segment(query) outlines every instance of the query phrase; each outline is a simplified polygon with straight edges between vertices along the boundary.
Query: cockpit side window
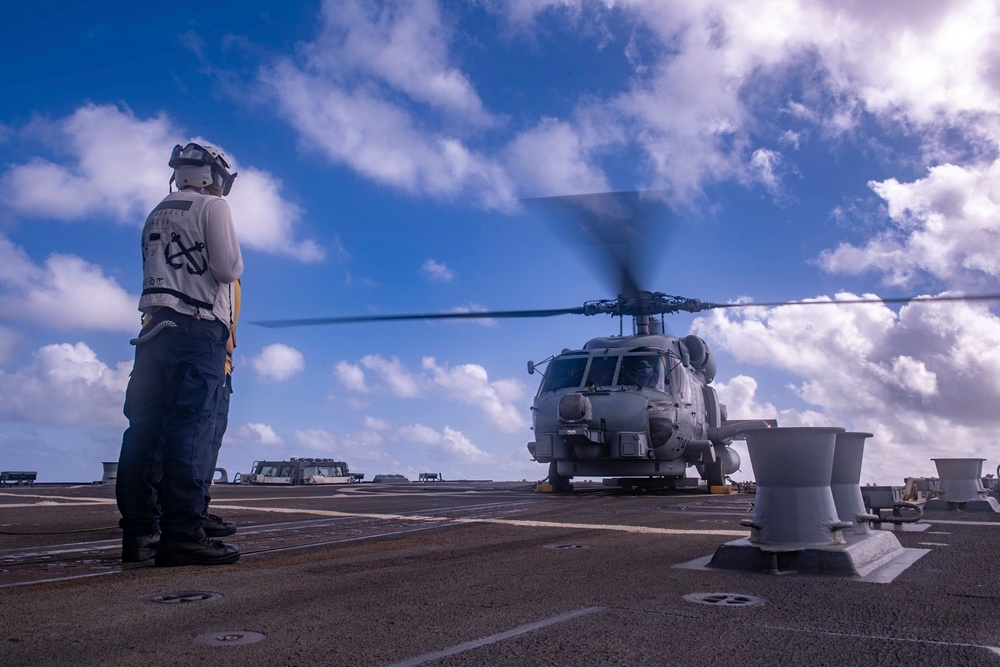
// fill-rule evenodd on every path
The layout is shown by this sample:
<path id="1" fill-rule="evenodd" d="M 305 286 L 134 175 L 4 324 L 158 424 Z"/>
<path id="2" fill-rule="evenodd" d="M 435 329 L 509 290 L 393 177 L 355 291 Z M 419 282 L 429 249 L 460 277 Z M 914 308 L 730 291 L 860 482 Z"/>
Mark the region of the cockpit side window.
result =
<path id="1" fill-rule="evenodd" d="M 670 373 L 670 382 L 674 397 L 683 404 L 690 404 L 692 399 L 691 394 L 691 389 L 686 371 L 679 359 L 673 357 L 669 360 L 672 362 Z"/>
<path id="2" fill-rule="evenodd" d="M 587 361 L 587 356 L 555 358 L 547 368 L 539 393 L 575 388 L 581 386 Z"/>
<path id="3" fill-rule="evenodd" d="M 624 357 L 617 384 L 624 386 L 635 386 L 654 389 L 661 391 L 666 391 L 665 368 L 663 358 L 657 354 L 646 354 L 642 355 L 632 355 Z"/>
<path id="4" fill-rule="evenodd" d="M 591 364 L 587 376 L 585 384 L 588 386 L 593 385 L 599 387 L 603 387 L 612 385 L 619 356 L 598 357 L 596 356 L 591 358 Z"/>

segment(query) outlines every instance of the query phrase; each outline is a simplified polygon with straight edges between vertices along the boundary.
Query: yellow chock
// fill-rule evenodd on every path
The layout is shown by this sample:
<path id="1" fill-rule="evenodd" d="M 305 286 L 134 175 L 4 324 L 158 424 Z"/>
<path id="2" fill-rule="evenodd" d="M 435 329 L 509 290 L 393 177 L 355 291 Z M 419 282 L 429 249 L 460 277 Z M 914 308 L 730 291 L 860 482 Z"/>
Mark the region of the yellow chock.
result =
<path id="1" fill-rule="evenodd" d="M 732 494 L 732 485 L 725 485 L 721 486 L 709 486 L 709 492 L 713 494 L 722 494 L 727 495 Z"/>
<path id="2" fill-rule="evenodd" d="M 535 490 L 539 493 L 554 493 L 554 488 L 551 484 L 545 483 L 538 483 Z"/>

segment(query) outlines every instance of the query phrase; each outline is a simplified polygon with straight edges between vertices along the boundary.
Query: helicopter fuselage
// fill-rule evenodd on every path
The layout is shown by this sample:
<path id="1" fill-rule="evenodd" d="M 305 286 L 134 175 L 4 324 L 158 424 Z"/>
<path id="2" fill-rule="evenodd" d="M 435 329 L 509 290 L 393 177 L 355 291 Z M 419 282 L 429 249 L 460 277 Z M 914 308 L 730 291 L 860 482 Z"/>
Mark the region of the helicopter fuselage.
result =
<path id="1" fill-rule="evenodd" d="M 715 362 L 706 343 L 693 335 L 681 339 L 661 334 L 596 338 L 579 350 L 565 350 L 550 361 L 532 406 L 535 440 L 527 446 L 536 461 L 550 464 L 550 476 L 565 481 L 574 476 L 601 477 L 685 477 L 688 466 L 695 466 L 709 483 L 722 484 L 723 477 L 739 469 L 739 456 L 728 445 L 732 429 L 724 430 L 726 414 L 711 383 L 715 373 Z"/>

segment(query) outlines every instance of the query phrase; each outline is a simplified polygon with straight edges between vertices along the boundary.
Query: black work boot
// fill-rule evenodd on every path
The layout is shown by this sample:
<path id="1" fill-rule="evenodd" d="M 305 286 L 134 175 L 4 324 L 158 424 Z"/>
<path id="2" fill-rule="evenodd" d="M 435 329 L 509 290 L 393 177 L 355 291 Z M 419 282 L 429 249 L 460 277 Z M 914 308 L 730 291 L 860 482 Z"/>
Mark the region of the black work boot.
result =
<path id="1" fill-rule="evenodd" d="M 204 531 L 208 537 L 222 537 L 234 534 L 238 531 L 235 522 L 226 521 L 214 514 L 208 514 L 204 521 L 203 526 Z"/>
<path id="2" fill-rule="evenodd" d="M 218 565 L 234 563 L 239 559 L 240 551 L 235 545 L 225 544 L 219 541 L 206 538 L 199 541 L 161 541 L 155 555 L 155 565 L 160 566 L 212 565 Z"/>
<path id="3" fill-rule="evenodd" d="M 160 532 L 143 535 L 138 535 L 127 533 L 123 534 L 122 547 L 122 553 L 121 557 L 123 562 L 142 562 L 153 558 L 156 554 L 160 539 Z"/>

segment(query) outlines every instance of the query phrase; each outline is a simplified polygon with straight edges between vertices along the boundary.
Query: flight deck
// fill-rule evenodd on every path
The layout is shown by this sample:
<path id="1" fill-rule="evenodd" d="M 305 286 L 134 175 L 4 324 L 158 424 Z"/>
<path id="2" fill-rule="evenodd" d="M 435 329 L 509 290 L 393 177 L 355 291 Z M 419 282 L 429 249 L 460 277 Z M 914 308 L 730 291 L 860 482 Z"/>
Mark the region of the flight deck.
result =
<path id="1" fill-rule="evenodd" d="M 213 486 L 212 511 L 238 524 L 240 532 L 224 540 L 240 546 L 242 559 L 226 566 L 162 568 L 148 563 L 122 564 L 113 486 L 97 484 L 0 487 L 0 620 L 5 634 L 0 654 L 7 665 L 439 665 L 869 665 L 1000 666 L 1000 513 L 927 510 L 918 523 L 890 526 L 908 555 L 905 565 L 885 566 L 863 577 L 741 571 L 711 567 L 706 561 L 721 545 L 751 534 L 741 522 L 753 514 L 754 494 L 711 495 L 696 489 L 637 494 L 583 482 L 568 494 L 537 493 L 533 482 L 477 482 L 295 486 Z"/>

